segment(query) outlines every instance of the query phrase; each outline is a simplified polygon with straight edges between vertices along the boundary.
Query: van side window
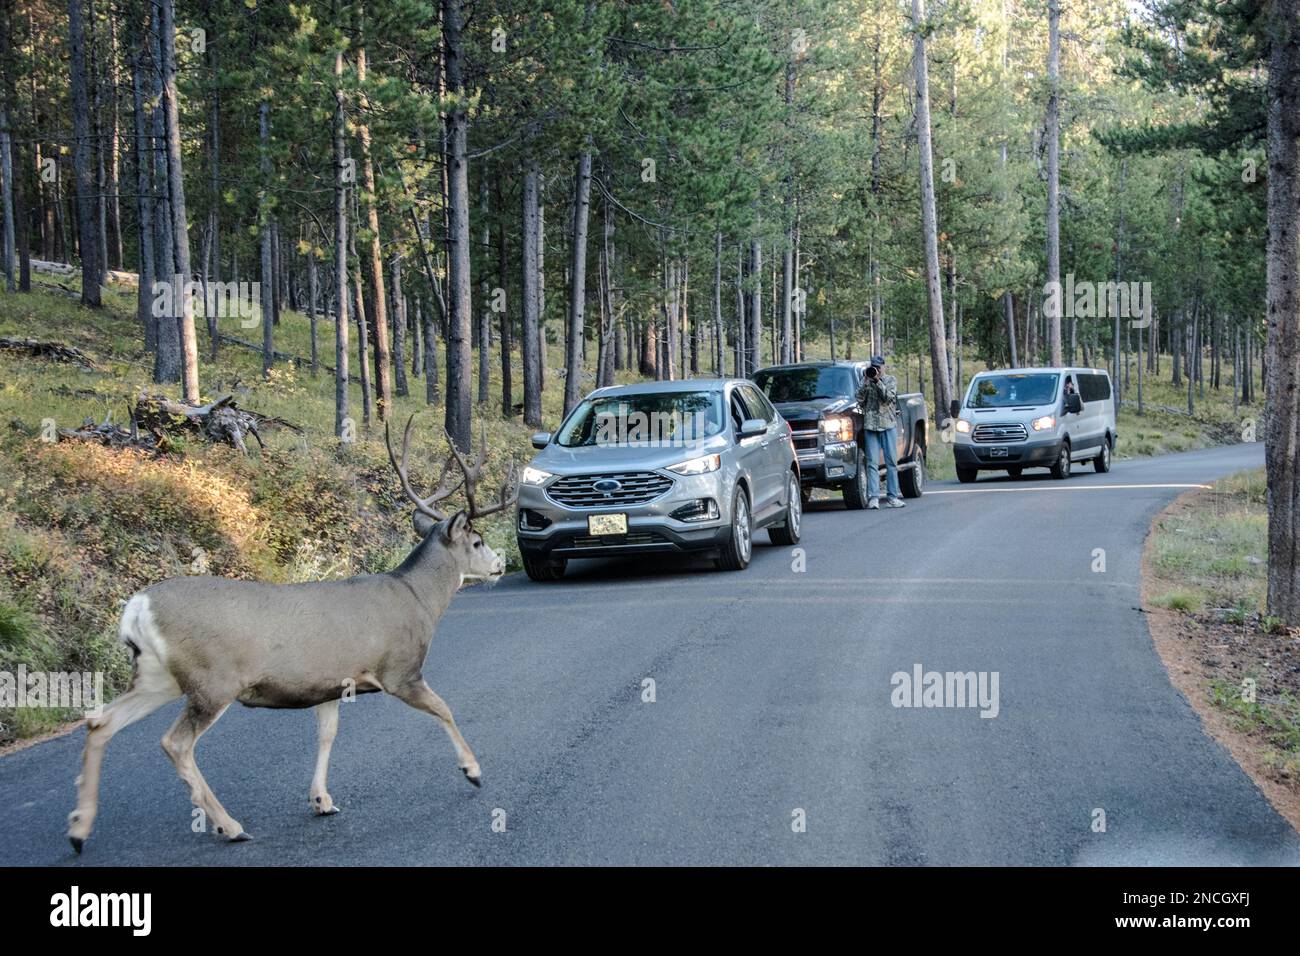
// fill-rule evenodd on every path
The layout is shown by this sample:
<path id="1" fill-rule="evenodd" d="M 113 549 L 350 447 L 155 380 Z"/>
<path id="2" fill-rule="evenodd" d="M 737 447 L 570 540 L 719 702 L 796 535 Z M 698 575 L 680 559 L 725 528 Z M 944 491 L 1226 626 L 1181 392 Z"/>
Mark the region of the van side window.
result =
<path id="1" fill-rule="evenodd" d="M 1108 400 L 1111 396 L 1110 380 L 1105 376 L 1096 374 L 1081 374 L 1080 379 L 1080 386 L 1081 400 L 1086 403 Z"/>

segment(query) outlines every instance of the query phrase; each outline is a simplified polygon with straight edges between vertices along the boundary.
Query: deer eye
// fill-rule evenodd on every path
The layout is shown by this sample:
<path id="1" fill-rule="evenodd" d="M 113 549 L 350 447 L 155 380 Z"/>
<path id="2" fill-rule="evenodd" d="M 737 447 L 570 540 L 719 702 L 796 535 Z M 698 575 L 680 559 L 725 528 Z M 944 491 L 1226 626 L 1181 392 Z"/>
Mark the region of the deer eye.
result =
<path id="1" fill-rule="evenodd" d="M 476 540 L 473 547 L 477 548 L 482 547 L 483 542 L 480 540 Z"/>

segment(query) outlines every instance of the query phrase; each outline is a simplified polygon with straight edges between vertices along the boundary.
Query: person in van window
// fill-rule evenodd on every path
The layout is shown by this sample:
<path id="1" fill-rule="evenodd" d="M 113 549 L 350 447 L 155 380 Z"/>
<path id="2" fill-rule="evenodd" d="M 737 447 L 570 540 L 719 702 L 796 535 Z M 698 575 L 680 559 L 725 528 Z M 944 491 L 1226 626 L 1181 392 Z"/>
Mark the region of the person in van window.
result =
<path id="1" fill-rule="evenodd" d="M 898 414 L 897 403 L 897 382 L 895 376 L 884 374 L 885 359 L 878 354 L 872 358 L 856 396 L 863 415 L 863 441 L 867 461 L 868 509 L 876 510 L 880 508 L 880 494 L 877 450 L 884 461 L 887 473 L 887 508 L 901 508 L 905 506 L 901 496 L 896 458 Z"/>

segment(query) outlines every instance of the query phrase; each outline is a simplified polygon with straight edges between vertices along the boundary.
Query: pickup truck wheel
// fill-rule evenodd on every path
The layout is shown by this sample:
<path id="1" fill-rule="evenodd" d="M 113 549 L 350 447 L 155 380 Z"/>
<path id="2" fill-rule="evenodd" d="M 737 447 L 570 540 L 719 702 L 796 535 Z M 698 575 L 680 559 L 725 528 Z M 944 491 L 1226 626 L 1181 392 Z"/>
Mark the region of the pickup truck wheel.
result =
<path id="1" fill-rule="evenodd" d="M 904 497 L 909 498 L 920 498 L 924 491 L 925 479 L 925 456 L 924 449 L 918 448 L 911 462 L 911 467 L 899 470 L 900 487 Z"/>
<path id="2" fill-rule="evenodd" d="M 1062 444 L 1061 450 L 1055 463 L 1051 468 L 1051 474 L 1053 478 L 1060 480 L 1068 478 L 1071 472 L 1071 451 L 1069 443 L 1067 442 Z"/>
<path id="3" fill-rule="evenodd" d="M 780 546 L 789 546 L 797 544 L 799 540 L 802 515 L 802 506 L 799 492 L 799 479 L 792 472 L 787 479 L 787 497 L 788 501 L 785 518 L 781 525 L 768 527 L 768 535 L 772 544 Z"/>
<path id="4" fill-rule="evenodd" d="M 1006 469 L 1009 476 L 1014 479 L 1020 478 L 1022 474 L 1022 467 L 1010 467 Z"/>
<path id="5" fill-rule="evenodd" d="M 729 540 L 721 548 L 717 564 L 721 570 L 734 571 L 744 570 L 749 564 L 752 551 L 752 518 L 750 510 L 749 500 L 743 488 L 737 487 L 734 493 L 731 511 L 732 519 Z"/>
<path id="6" fill-rule="evenodd" d="M 1093 463 L 1096 473 L 1105 473 L 1109 472 L 1111 465 L 1111 450 L 1109 436 L 1104 440 L 1101 452 L 1094 458 Z"/>
<path id="7" fill-rule="evenodd" d="M 972 483 L 976 481 L 978 474 L 978 469 L 956 467 L 956 475 L 960 483 Z"/>
<path id="8" fill-rule="evenodd" d="M 552 582 L 560 580 L 564 575 L 568 561 L 562 558 L 556 559 L 547 559 L 534 556 L 522 551 L 522 560 L 525 571 L 529 579 L 539 582 Z"/>
<path id="9" fill-rule="evenodd" d="M 868 501 L 867 484 L 867 463 L 863 450 L 859 447 L 856 454 L 856 472 L 854 478 L 842 486 L 843 498 L 847 510 L 860 510 L 865 509 Z"/>

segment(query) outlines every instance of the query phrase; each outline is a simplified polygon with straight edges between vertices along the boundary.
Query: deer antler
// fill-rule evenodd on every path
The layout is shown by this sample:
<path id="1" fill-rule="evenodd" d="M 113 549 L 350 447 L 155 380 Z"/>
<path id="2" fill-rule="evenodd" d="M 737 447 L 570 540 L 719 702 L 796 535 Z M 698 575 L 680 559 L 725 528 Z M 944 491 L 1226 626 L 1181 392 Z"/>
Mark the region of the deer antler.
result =
<path id="1" fill-rule="evenodd" d="M 419 512 L 436 521 L 446 520 L 447 515 L 433 507 L 438 502 L 448 497 L 458 489 L 462 482 L 447 484 L 447 477 L 453 465 L 457 463 L 458 458 L 450 458 L 446 460 L 441 471 L 433 494 L 425 498 L 420 497 L 415 491 L 411 483 L 407 467 L 410 439 L 415 413 L 408 420 L 403 436 L 400 463 L 391 443 L 389 424 L 385 423 L 385 440 L 390 461 L 398 476 L 404 492 Z"/>
<path id="2" fill-rule="evenodd" d="M 481 518 L 501 511 L 514 504 L 518 496 L 516 462 L 512 457 L 496 503 L 481 509 L 477 503 L 475 486 L 481 476 L 482 468 L 487 459 L 486 429 L 484 424 L 481 428 L 480 447 L 473 466 L 469 465 L 459 451 L 451 435 L 447 432 L 447 438 L 451 454 L 463 473 L 469 519 Z"/>

